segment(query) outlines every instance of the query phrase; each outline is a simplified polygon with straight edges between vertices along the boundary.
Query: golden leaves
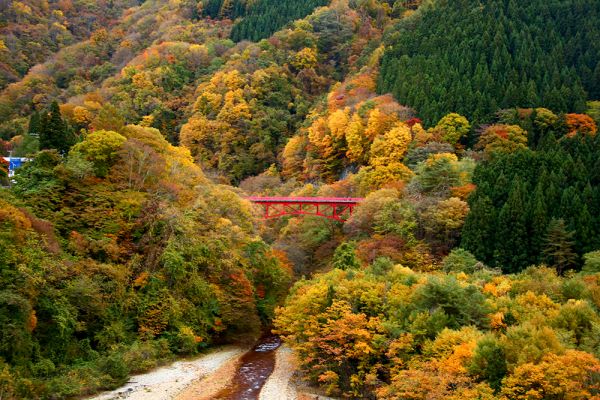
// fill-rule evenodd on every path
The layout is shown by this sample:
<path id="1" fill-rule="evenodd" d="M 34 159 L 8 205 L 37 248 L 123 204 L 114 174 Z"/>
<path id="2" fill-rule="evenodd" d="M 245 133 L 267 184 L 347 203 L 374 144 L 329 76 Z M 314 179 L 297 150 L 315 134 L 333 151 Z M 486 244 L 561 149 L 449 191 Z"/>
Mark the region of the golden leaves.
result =
<path id="1" fill-rule="evenodd" d="M 528 363 L 521 365 L 515 369 L 514 373 L 506 378 L 501 394 L 503 400 L 541 400 L 551 398 L 557 398 L 568 400 L 598 399 L 597 393 L 600 388 L 597 377 L 600 372 L 600 362 L 590 354 L 575 350 L 567 350 L 564 355 L 549 354 L 545 356 L 539 364 Z"/>
<path id="2" fill-rule="evenodd" d="M 371 146 L 370 153 L 370 165 L 377 167 L 380 167 L 395 163 L 400 163 L 407 151 L 412 138 L 410 128 L 406 125 L 402 123 L 398 123 L 383 135 L 376 137 Z"/>

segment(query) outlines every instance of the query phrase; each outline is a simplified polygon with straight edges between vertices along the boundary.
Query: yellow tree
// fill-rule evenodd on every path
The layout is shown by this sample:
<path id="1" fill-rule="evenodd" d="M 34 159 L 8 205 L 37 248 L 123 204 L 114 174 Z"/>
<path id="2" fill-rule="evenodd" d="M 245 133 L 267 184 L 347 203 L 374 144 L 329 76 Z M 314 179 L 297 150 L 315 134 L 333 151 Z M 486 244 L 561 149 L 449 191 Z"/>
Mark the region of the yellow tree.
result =
<path id="1" fill-rule="evenodd" d="M 371 146 L 370 153 L 370 165 L 375 166 L 383 166 L 395 163 L 400 163 L 407 151 L 411 140 L 411 132 L 409 127 L 403 123 L 397 123 L 394 127 L 381 136 L 376 137 Z"/>
<path id="2" fill-rule="evenodd" d="M 194 111 L 195 111 L 207 116 L 211 116 L 216 115 L 222 104 L 223 100 L 223 95 L 219 93 L 215 93 L 209 90 L 205 90 L 197 99 L 194 105 Z"/>
<path id="3" fill-rule="evenodd" d="M 358 184 L 360 193 L 364 195 L 388 185 L 397 184 L 407 181 L 413 177 L 413 172 L 403 164 L 399 162 L 393 162 L 385 165 L 370 166 L 362 167 L 358 173 L 354 178 Z"/>
<path id="4" fill-rule="evenodd" d="M 469 211 L 469 205 L 464 201 L 456 197 L 452 197 L 436 204 L 426 209 L 423 215 L 423 220 L 427 234 L 434 239 L 439 241 L 441 245 L 451 245 L 460 237 L 460 233 L 466 217 Z"/>
<path id="5" fill-rule="evenodd" d="M 413 125 L 411 129 L 413 137 L 418 147 L 419 146 L 423 146 L 427 144 L 429 142 L 433 140 L 433 135 L 429 132 L 424 129 L 420 123 L 415 123 L 417 124 Z"/>
<path id="6" fill-rule="evenodd" d="M 321 325 L 321 333 L 310 338 L 308 342 L 314 350 L 313 357 L 313 368 L 323 371 L 318 378 L 320 382 L 328 383 L 332 394 L 341 386 L 349 387 L 348 393 L 357 398 L 363 398 L 367 391 L 367 386 L 374 381 L 377 367 L 368 361 L 382 351 L 382 347 L 378 347 L 374 337 L 384 330 L 380 320 L 375 317 L 368 317 L 364 314 L 354 314 L 351 305 L 345 301 L 335 300 L 325 313 L 326 323 Z"/>
<path id="7" fill-rule="evenodd" d="M 352 162 L 362 162 L 366 157 L 366 153 L 369 143 L 368 139 L 365 134 L 365 128 L 361 118 L 356 112 L 350 120 L 347 127 L 345 136 L 347 145 L 346 157 Z"/>
<path id="8" fill-rule="evenodd" d="M 328 126 L 331 136 L 336 140 L 342 140 L 345 136 L 346 130 L 348 126 L 349 120 L 349 113 L 348 109 L 343 109 L 345 110 L 338 109 L 329 116 L 328 121 Z"/>
<path id="9" fill-rule="evenodd" d="M 425 348 L 427 358 L 420 362 L 412 362 L 410 368 L 399 371 L 392 376 L 391 384 L 378 389 L 377 394 L 379 399 L 398 400 L 458 399 L 481 399 L 490 400 L 495 399 L 493 392 L 486 383 L 476 384 L 472 377 L 467 373 L 467 367 L 473 356 L 477 341 L 482 336 L 476 329 L 468 327 L 459 331 L 443 330 L 434 341 Z"/>
<path id="10" fill-rule="evenodd" d="M 226 122 L 234 126 L 239 126 L 251 118 L 250 108 L 243 96 L 243 93 L 241 89 L 228 91 L 225 95 L 223 105 L 217 116 L 218 121 Z"/>
<path id="11" fill-rule="evenodd" d="M 323 117 L 316 119 L 308 129 L 308 137 L 310 142 L 316 149 L 320 156 L 324 159 L 330 157 L 333 153 L 333 144 L 331 136 L 330 137 L 327 121 Z"/>
<path id="12" fill-rule="evenodd" d="M 379 108 L 375 108 L 370 111 L 368 118 L 367 127 L 365 131 L 365 135 L 371 140 L 374 140 L 378 135 L 382 135 L 387 131 L 398 121 L 398 117 L 394 114 L 386 114 L 382 112 Z"/>
<path id="13" fill-rule="evenodd" d="M 151 182 L 161 180 L 168 182 L 172 185 L 177 185 L 181 188 L 192 188 L 201 183 L 206 184 L 206 180 L 200 168 L 194 162 L 189 150 L 184 147 L 178 147 L 171 145 L 157 129 L 136 125 L 128 125 L 123 133 L 128 139 L 120 153 L 125 167 L 123 172 L 126 174 L 130 187 L 142 187 Z M 183 195 L 190 190 L 183 190 L 179 192 L 179 199 L 195 200 L 197 196 L 187 197 Z"/>
<path id="14" fill-rule="evenodd" d="M 553 127 L 559 120 L 558 116 L 551 111 L 545 108 L 536 108 L 535 110 L 536 114 L 533 122 L 536 127 L 541 130 L 546 130 Z"/>
<path id="15" fill-rule="evenodd" d="M 94 169 L 97 176 L 102 177 L 106 176 L 111 166 L 117 159 L 118 153 L 121 147 L 125 143 L 126 138 L 117 132 L 100 130 L 92 133 L 87 136 L 84 141 L 77 144 L 71 149 L 71 154 L 82 154 L 86 159 L 94 164 Z"/>
<path id="16" fill-rule="evenodd" d="M 92 118 L 92 114 L 91 113 L 87 108 L 79 106 L 75 106 L 73 110 L 73 120 L 76 124 L 81 125 L 87 125 L 91 122 Z"/>
<path id="17" fill-rule="evenodd" d="M 188 122 L 182 127 L 180 135 L 181 144 L 189 149 L 196 160 L 207 162 L 212 166 L 214 166 L 216 155 L 220 147 L 220 139 L 224 136 L 226 131 L 230 128 L 228 124 L 223 122 L 210 120 L 204 116 L 197 115 L 190 118 Z"/>
<path id="18" fill-rule="evenodd" d="M 317 53 L 314 49 L 306 47 L 301 50 L 294 55 L 291 61 L 291 65 L 298 70 L 301 70 L 313 68 L 317 65 L 318 62 L 317 57 Z"/>
<path id="19" fill-rule="evenodd" d="M 343 155 L 346 151 L 345 134 L 346 128 L 348 124 L 348 110 L 337 110 L 328 117 L 323 117 L 316 119 L 308 129 L 308 135 L 310 142 L 317 151 L 319 156 L 314 161 L 315 168 L 319 173 L 320 177 L 331 181 L 335 179 L 342 167 L 343 161 Z"/>
<path id="20" fill-rule="evenodd" d="M 287 143 L 282 153 L 282 162 L 283 166 L 282 171 L 282 175 L 289 179 L 290 178 L 298 178 L 303 171 L 303 165 L 306 152 L 307 138 L 303 135 L 298 135 L 291 138 Z"/>
<path id="21" fill-rule="evenodd" d="M 573 400 L 596 399 L 600 398 L 598 394 L 599 389 L 598 378 L 600 371 L 600 362 L 590 354 L 575 350 L 568 350 L 563 355 L 549 354 L 545 356 L 539 364 L 527 363 L 516 368 L 513 374 L 509 376 L 503 381 L 504 385 L 501 394 L 503 400 L 532 400 L 555 399 Z"/>
<path id="22" fill-rule="evenodd" d="M 233 1 L 231 0 L 223 0 L 223 2 L 219 11 L 219 18 L 223 19 L 224 18 L 229 18 L 231 17 L 231 13 L 233 9 Z"/>
<path id="23" fill-rule="evenodd" d="M 464 117 L 456 113 L 450 113 L 442 118 L 438 123 L 435 128 L 432 129 L 434 135 L 438 136 L 444 141 L 453 145 L 456 145 L 461 139 L 467 135 L 471 127 L 469 121 Z"/>
<path id="24" fill-rule="evenodd" d="M 475 147 L 488 153 L 493 152 L 513 152 L 527 147 L 527 132 L 517 125 L 492 125 L 485 129 L 481 135 Z"/>

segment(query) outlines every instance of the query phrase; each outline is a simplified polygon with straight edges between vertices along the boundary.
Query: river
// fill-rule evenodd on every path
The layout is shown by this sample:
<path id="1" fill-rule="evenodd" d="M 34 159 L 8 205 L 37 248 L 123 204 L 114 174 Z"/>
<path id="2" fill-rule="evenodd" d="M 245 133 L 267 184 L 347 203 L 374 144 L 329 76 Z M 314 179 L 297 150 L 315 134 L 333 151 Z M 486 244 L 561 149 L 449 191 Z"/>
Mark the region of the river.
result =
<path id="1" fill-rule="evenodd" d="M 217 400 L 257 400 L 263 386 L 275 368 L 275 351 L 280 347 L 281 341 L 279 337 L 272 335 L 262 337 L 257 344 L 249 351 L 241 357 L 240 364 L 230 385 L 220 391 L 214 398 Z"/>
<path id="2" fill-rule="evenodd" d="M 230 346 L 216 349 L 209 353 L 194 360 L 176 362 L 172 364 L 140 375 L 132 376 L 128 384 L 116 390 L 93 396 L 91 400 L 174 400 L 196 400 L 200 399 L 241 400 L 271 400 L 296 399 L 294 394 L 286 395 L 293 370 L 289 349 L 280 349 L 281 341 L 277 336 L 266 334 L 249 350 L 239 347 Z"/>

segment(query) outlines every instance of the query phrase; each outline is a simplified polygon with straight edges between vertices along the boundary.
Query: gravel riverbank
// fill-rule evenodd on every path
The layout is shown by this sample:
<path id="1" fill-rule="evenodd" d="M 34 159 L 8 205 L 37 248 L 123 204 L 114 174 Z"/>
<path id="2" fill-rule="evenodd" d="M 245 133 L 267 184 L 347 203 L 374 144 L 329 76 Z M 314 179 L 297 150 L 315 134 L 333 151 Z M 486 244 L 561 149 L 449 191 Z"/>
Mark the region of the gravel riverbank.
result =
<path id="1" fill-rule="evenodd" d="M 282 345 L 276 352 L 275 369 L 263 387 L 260 393 L 259 400 L 296 400 L 298 397 L 295 386 L 290 382 L 295 369 L 295 362 L 293 352 L 289 347 Z"/>
<path id="2" fill-rule="evenodd" d="M 209 353 L 195 360 L 185 361 L 179 361 L 172 364 L 141 375 L 132 376 L 128 384 L 116 390 L 98 395 L 88 400 L 118 400 L 122 399 L 133 400 L 170 400 L 175 398 L 195 382 L 214 373 L 227 363 L 240 357 L 248 349 L 229 346 L 216 349 Z"/>
<path id="3" fill-rule="evenodd" d="M 239 367 L 241 358 L 250 349 L 238 347 L 229 346 L 215 349 L 209 353 L 194 360 L 176 362 L 172 364 L 141 375 L 132 376 L 128 384 L 116 390 L 104 393 L 88 399 L 93 400 L 210 400 L 222 389 L 230 384 Z M 296 361 L 292 350 L 283 344 L 275 353 L 275 368 L 265 383 L 260 393 L 258 400 L 318 400 L 331 399 L 304 387 L 298 388 L 294 375 L 296 371 Z"/>

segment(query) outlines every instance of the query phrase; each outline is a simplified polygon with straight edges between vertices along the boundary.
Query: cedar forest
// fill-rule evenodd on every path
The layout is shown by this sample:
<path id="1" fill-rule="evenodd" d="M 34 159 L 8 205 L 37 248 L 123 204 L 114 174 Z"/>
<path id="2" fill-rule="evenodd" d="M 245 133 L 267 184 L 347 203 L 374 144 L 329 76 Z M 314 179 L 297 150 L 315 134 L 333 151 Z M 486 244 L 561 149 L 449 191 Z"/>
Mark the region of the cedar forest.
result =
<path id="1" fill-rule="evenodd" d="M 265 329 L 272 329 L 294 350 L 306 379 L 333 397 L 360 399 L 478 399 L 567 400 L 600 398 L 600 134 L 600 3 L 596 0 L 337 0 L 101 0 L 0 0 L 0 153 L 31 159 L 8 178 L 8 164 L 0 157 L 0 399 L 69 399 L 121 386 L 131 375 L 223 343 L 253 342 Z M 244 195 L 365 197 L 347 222 L 339 222 L 312 216 L 289 216 L 265 222 Z"/>

